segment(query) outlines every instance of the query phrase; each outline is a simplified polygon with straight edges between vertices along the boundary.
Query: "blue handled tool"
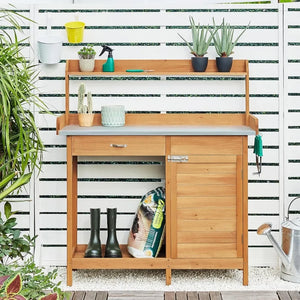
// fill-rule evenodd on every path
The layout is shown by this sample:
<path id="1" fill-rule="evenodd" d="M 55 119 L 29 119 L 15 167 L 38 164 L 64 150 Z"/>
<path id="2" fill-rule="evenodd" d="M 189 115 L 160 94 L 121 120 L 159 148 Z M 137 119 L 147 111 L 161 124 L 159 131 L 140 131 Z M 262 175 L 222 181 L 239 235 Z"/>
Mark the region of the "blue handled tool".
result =
<path id="1" fill-rule="evenodd" d="M 257 171 L 258 172 L 254 173 L 260 175 L 262 170 L 262 164 L 263 148 L 262 137 L 259 135 L 258 134 L 255 138 L 254 145 L 254 152 L 256 156 L 256 163 Z"/>
<path id="2" fill-rule="evenodd" d="M 152 72 L 155 70 L 151 70 L 137 69 L 127 69 L 126 72 Z"/>

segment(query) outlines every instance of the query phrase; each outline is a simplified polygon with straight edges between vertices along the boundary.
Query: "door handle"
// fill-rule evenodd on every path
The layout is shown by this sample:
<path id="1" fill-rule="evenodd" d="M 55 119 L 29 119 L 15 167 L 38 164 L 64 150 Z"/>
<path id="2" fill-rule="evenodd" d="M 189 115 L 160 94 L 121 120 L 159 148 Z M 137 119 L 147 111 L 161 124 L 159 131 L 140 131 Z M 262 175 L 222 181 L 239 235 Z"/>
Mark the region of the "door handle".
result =
<path id="1" fill-rule="evenodd" d="M 127 146 L 127 144 L 110 144 L 111 147 L 118 148 L 126 148 Z"/>

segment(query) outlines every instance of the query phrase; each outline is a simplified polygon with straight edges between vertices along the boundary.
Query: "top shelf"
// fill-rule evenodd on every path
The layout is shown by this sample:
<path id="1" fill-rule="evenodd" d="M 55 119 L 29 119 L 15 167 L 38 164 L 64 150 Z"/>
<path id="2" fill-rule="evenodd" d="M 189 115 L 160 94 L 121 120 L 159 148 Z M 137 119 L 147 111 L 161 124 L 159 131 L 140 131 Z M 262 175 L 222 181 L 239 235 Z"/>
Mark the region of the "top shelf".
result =
<path id="1" fill-rule="evenodd" d="M 248 60 L 233 60 L 233 65 L 230 72 L 218 72 L 216 66 L 216 60 L 208 60 L 208 66 L 205 72 L 194 72 L 191 64 L 191 60 L 115 60 L 115 72 L 102 72 L 102 66 L 107 60 L 95 60 L 95 68 L 93 72 L 81 72 L 79 69 L 79 60 L 67 60 L 66 67 L 66 75 L 69 76 L 132 76 L 201 76 L 230 76 L 242 76 L 244 77 L 248 75 Z M 134 69 L 153 70 L 148 72 L 126 72 L 127 69 Z"/>

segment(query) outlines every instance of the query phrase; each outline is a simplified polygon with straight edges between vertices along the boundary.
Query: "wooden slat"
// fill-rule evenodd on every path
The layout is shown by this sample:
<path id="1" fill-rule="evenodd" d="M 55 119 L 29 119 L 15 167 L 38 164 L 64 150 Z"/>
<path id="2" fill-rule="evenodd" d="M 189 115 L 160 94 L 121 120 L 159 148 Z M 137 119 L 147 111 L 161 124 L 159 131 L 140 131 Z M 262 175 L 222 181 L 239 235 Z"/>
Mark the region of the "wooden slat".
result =
<path id="1" fill-rule="evenodd" d="M 202 232 L 204 231 L 194 232 L 186 231 L 184 232 L 178 232 L 177 235 L 177 242 L 182 244 L 187 243 L 236 243 L 236 233 L 235 231 L 231 232 Z"/>
<path id="2" fill-rule="evenodd" d="M 76 291 L 73 296 L 72 300 L 84 300 L 85 296 L 85 292 L 83 291 Z"/>
<path id="3" fill-rule="evenodd" d="M 210 294 L 210 300 L 222 300 L 222 297 L 220 292 L 212 292 L 208 293 Z"/>
<path id="4" fill-rule="evenodd" d="M 224 196 L 226 197 L 230 197 L 235 196 L 236 192 L 236 186 L 226 185 L 222 186 L 218 185 L 194 185 L 190 184 L 192 185 L 178 185 L 177 191 L 177 195 L 181 197 L 185 197 L 188 196 L 192 197 L 196 196 L 203 196 L 220 197 Z"/>
<path id="5" fill-rule="evenodd" d="M 199 292 L 198 295 L 199 300 L 210 300 L 209 292 Z"/>
<path id="6" fill-rule="evenodd" d="M 217 163 L 211 164 L 199 163 L 195 164 L 183 163 L 179 163 L 177 169 L 177 173 L 180 174 L 195 174 L 193 175 L 202 174 L 208 174 L 206 175 L 213 174 L 230 174 L 235 175 L 236 173 L 236 165 L 234 164 L 229 164 Z"/>
<path id="7" fill-rule="evenodd" d="M 250 300 L 254 299 L 257 300 L 278 300 L 278 298 L 276 292 L 270 291 L 224 291 L 223 293 L 222 291 L 222 296 L 223 300 Z"/>
<path id="8" fill-rule="evenodd" d="M 95 300 L 96 298 L 96 296 L 97 292 L 93 291 L 87 291 L 85 296 L 84 300 Z"/>
<path id="9" fill-rule="evenodd" d="M 288 292 L 291 298 L 291 300 L 300 300 L 300 295 L 299 291 L 290 291 Z"/>
<path id="10" fill-rule="evenodd" d="M 223 185 L 235 185 L 236 183 L 236 175 L 234 174 L 226 174 L 226 176 L 223 174 L 180 174 L 180 172 L 177 176 L 177 182 L 180 184 L 190 184 L 191 182 L 196 183 L 202 184 L 206 184 Z"/>
<path id="11" fill-rule="evenodd" d="M 190 208 L 177 210 L 177 218 L 183 220 L 205 220 L 207 219 L 212 220 L 216 219 L 217 220 L 232 220 L 235 218 L 236 214 L 236 208 L 235 206 L 229 207 L 231 206 L 223 207 L 222 206 L 222 198 L 220 198 L 220 201 L 219 206 L 207 206 L 196 208 Z M 201 227 L 199 230 L 202 231 Z"/>
<path id="12" fill-rule="evenodd" d="M 291 300 L 291 298 L 288 292 L 286 291 L 278 291 L 277 294 L 279 299 L 282 300 Z"/>
<path id="13" fill-rule="evenodd" d="M 193 232 L 198 231 L 200 227 L 203 231 L 235 231 L 236 229 L 236 222 L 234 221 L 229 222 L 231 221 L 224 222 L 224 220 L 179 220 L 177 221 L 178 231 L 189 231 Z"/>
<path id="14" fill-rule="evenodd" d="M 182 291 L 178 291 L 180 292 L 176 292 L 176 300 L 187 300 L 187 296 L 186 292 Z"/>
<path id="15" fill-rule="evenodd" d="M 175 292 L 165 292 L 164 295 L 164 299 L 167 300 L 176 300 Z"/>
<path id="16" fill-rule="evenodd" d="M 230 258 L 237 257 L 236 247 L 236 243 L 232 243 L 212 244 L 214 243 L 208 244 L 199 244 L 194 243 L 196 244 L 178 244 L 177 247 L 177 254 L 178 258 L 226 258 L 226 257 Z"/>
<path id="17" fill-rule="evenodd" d="M 229 206 L 232 206 L 236 204 L 236 197 L 177 197 L 177 208 L 179 209 L 186 208 L 201 207 L 209 205 L 212 206 L 220 206 L 220 203 L 222 203 L 222 208 Z"/>
<path id="18" fill-rule="evenodd" d="M 110 291 L 108 294 L 108 300 L 144 300 L 142 299 L 149 300 L 164 300 L 164 292 L 162 291 Z"/>
<path id="19" fill-rule="evenodd" d="M 98 291 L 96 295 L 96 300 L 107 300 L 108 294 L 108 292 L 104 291 Z"/>
<path id="20" fill-rule="evenodd" d="M 190 300 L 198 300 L 198 296 L 197 292 L 193 291 L 189 291 L 188 293 L 187 291 L 187 299 Z"/>

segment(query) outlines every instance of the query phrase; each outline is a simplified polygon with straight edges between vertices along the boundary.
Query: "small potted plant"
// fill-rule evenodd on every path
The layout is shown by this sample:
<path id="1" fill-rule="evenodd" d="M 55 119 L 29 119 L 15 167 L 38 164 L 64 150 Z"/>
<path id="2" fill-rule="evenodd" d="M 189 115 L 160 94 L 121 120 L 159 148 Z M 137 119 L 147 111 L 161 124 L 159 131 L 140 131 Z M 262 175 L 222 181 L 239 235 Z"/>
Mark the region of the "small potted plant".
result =
<path id="1" fill-rule="evenodd" d="M 85 84 L 81 83 L 78 90 L 78 115 L 79 125 L 85 127 L 92 126 L 94 117 L 92 104 L 92 97 L 90 92 L 87 93 L 87 104 L 88 105 L 84 104 L 85 90 Z"/>
<path id="2" fill-rule="evenodd" d="M 191 58 L 192 62 L 192 65 L 195 72 L 203 72 L 206 70 L 208 62 L 208 58 L 203 56 L 207 53 L 207 52 L 209 45 L 213 38 L 214 31 L 209 31 L 209 30 L 208 26 L 203 26 L 205 25 L 200 26 L 200 24 L 196 25 L 194 20 L 192 16 L 189 17 L 192 33 L 192 40 L 193 38 L 192 44 L 188 43 L 179 33 L 179 36 L 183 39 L 190 50 L 194 57 Z"/>
<path id="3" fill-rule="evenodd" d="M 210 29 L 211 34 L 213 34 L 214 45 L 217 53 L 219 55 L 216 59 L 217 68 L 219 72 L 230 72 L 232 66 L 232 62 L 233 58 L 229 55 L 233 54 L 233 49 L 244 32 L 245 32 L 249 25 L 243 30 L 235 40 L 233 40 L 234 30 L 229 23 L 225 23 L 224 17 L 220 26 L 216 26 L 214 18 L 213 21 L 214 25 L 214 29 Z M 220 35 L 219 33 L 220 30 Z"/>
<path id="4" fill-rule="evenodd" d="M 87 45 L 89 46 L 85 46 L 78 51 L 79 59 L 79 65 L 80 71 L 85 72 L 91 72 L 94 70 L 95 64 L 95 58 L 96 52 L 91 45 Z"/>

